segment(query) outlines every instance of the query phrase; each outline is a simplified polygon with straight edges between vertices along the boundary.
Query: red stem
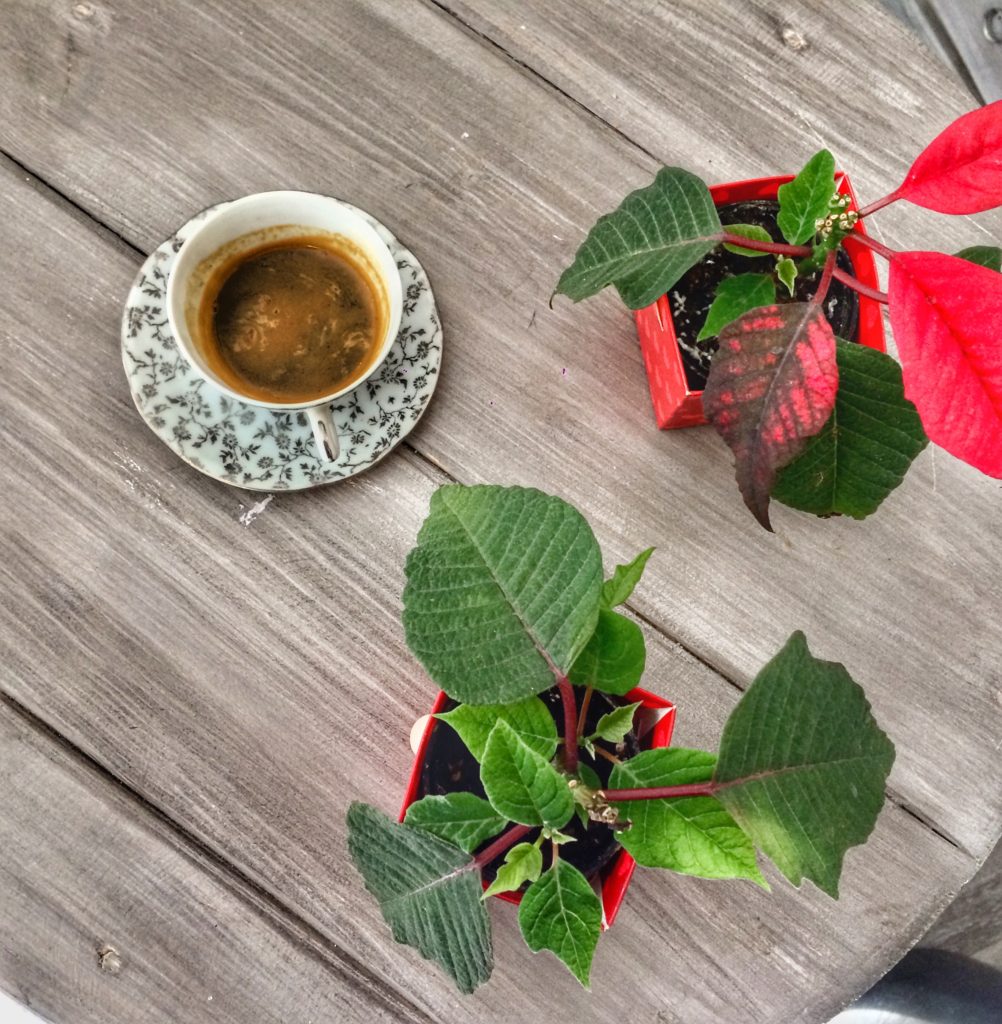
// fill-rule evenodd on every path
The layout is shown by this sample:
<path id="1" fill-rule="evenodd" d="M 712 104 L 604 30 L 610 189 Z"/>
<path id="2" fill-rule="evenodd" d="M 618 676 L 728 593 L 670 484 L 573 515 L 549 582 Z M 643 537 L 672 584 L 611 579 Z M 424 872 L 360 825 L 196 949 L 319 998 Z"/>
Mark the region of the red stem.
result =
<path id="1" fill-rule="evenodd" d="M 602 790 L 600 795 L 604 799 L 611 802 L 713 795 L 719 787 L 714 781 L 705 783 L 673 786 L 627 789 L 612 789 Z"/>
<path id="2" fill-rule="evenodd" d="M 837 267 L 836 267 L 833 273 L 834 278 L 862 295 L 881 303 L 886 304 L 889 302 L 887 293 L 878 290 L 867 286 L 851 275 Z"/>
<path id="3" fill-rule="evenodd" d="M 823 301 L 828 291 L 836 266 L 836 250 L 830 250 L 827 254 L 821 277 L 817 289 L 811 301 L 812 305 L 820 305 Z"/>
<path id="4" fill-rule="evenodd" d="M 594 690 L 592 686 L 588 686 L 585 691 L 584 695 L 578 715 L 576 734 L 580 738 L 583 734 L 586 723 L 586 718 Z"/>
<path id="5" fill-rule="evenodd" d="M 869 215 L 898 200 L 899 196 L 899 191 L 895 190 L 882 198 L 864 207 L 857 212 L 860 219 L 864 218 Z"/>
<path id="6" fill-rule="evenodd" d="M 863 245 L 887 259 L 890 260 L 896 255 L 895 251 L 884 245 L 873 238 L 860 232 L 855 232 L 850 236 L 854 241 Z"/>
<path id="7" fill-rule="evenodd" d="M 507 850 L 532 830 L 532 826 L 519 824 L 504 833 L 475 857 L 474 861 L 478 869 L 482 869 L 499 855 Z"/>
<path id="8" fill-rule="evenodd" d="M 808 246 L 797 246 L 780 243 L 759 241 L 725 231 L 721 235 L 721 241 L 728 244 L 737 245 L 751 250 L 790 256 L 803 257 L 811 255 L 812 249 Z"/>
<path id="9" fill-rule="evenodd" d="M 578 765 L 577 707 L 573 687 L 565 675 L 558 675 L 557 684 L 563 704 L 564 716 L 564 767 L 570 773 L 576 773 Z"/>

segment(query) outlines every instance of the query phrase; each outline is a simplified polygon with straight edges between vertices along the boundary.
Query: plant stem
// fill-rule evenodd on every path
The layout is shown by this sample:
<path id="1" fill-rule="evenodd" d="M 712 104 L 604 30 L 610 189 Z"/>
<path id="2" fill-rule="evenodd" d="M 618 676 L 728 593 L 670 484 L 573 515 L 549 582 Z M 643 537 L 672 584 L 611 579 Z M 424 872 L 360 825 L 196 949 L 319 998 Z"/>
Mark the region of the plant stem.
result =
<path id="1" fill-rule="evenodd" d="M 583 697 L 577 720 L 576 734 L 579 739 L 583 734 L 585 727 L 587 714 L 594 690 L 590 684 L 586 689 Z"/>
<path id="2" fill-rule="evenodd" d="M 827 294 L 836 266 L 836 250 L 830 250 L 827 254 L 819 283 L 815 293 L 811 301 L 811 305 L 820 306 Z"/>
<path id="3" fill-rule="evenodd" d="M 482 869 L 499 855 L 507 850 L 516 843 L 531 830 L 532 826 L 519 824 L 510 829 L 499 837 L 482 851 L 474 857 L 474 863 L 478 869 Z"/>
<path id="4" fill-rule="evenodd" d="M 672 798 L 713 795 L 718 788 L 718 784 L 711 782 L 703 783 L 673 786 L 627 789 L 608 789 L 600 791 L 601 798 L 611 802 L 652 799 Z"/>
<path id="5" fill-rule="evenodd" d="M 899 198 L 899 192 L 895 190 L 882 198 L 864 207 L 858 211 L 859 218 L 861 219 L 894 202 Z"/>
<path id="6" fill-rule="evenodd" d="M 860 232 L 856 232 L 851 235 L 852 240 L 861 244 L 889 260 L 894 257 L 895 251 L 884 245 L 873 238 Z"/>
<path id="7" fill-rule="evenodd" d="M 566 676 L 560 675 L 557 679 L 557 684 L 563 704 L 564 714 L 564 768 L 571 773 L 575 773 L 578 768 L 577 709 L 573 687 Z"/>
<path id="8" fill-rule="evenodd" d="M 870 287 L 862 283 L 858 279 L 837 267 L 836 267 L 833 273 L 833 277 L 860 294 L 881 303 L 888 304 L 888 294 Z"/>
<path id="9" fill-rule="evenodd" d="M 811 255 L 812 249 L 808 246 L 796 246 L 783 243 L 765 242 L 724 231 L 721 237 L 721 242 L 738 246 L 751 250 L 795 257 L 805 257 Z"/>
<path id="10" fill-rule="evenodd" d="M 594 751 L 597 755 L 614 764 L 621 764 L 622 760 L 603 748 L 596 746 Z"/>

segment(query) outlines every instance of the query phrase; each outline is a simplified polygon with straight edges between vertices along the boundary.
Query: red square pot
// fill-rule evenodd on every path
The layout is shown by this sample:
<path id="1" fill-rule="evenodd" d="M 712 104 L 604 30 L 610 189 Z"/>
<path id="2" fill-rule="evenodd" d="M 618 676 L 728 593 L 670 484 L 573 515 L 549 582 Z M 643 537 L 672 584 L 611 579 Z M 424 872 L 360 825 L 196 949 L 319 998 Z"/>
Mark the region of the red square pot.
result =
<path id="1" fill-rule="evenodd" d="M 653 726 L 641 739 L 641 749 L 669 747 L 675 722 L 675 707 L 672 703 L 637 687 L 624 696 L 627 702 L 642 704 L 637 715 L 648 713 L 659 716 Z M 619 910 L 637 863 L 624 849 L 602 872 L 601 895 L 603 910 L 603 930 L 611 926 Z M 435 718 L 429 718 L 417 749 L 413 766 L 398 820 L 402 821 L 409 806 L 419 798 L 421 769 L 430 735 L 436 723 Z M 440 691 L 431 710 L 432 716 L 442 710 L 449 697 Z M 521 893 L 501 893 L 497 898 L 516 905 L 521 902 Z"/>
<path id="2" fill-rule="evenodd" d="M 664 295 L 653 304 L 634 313 L 649 382 L 656 420 L 660 429 L 693 426 L 706 423 L 702 405 L 702 392 L 689 389 L 672 319 L 668 296 Z M 756 199 L 775 199 L 779 186 L 792 180 L 792 174 L 754 179 L 709 187 L 716 206 Z M 857 341 L 880 351 L 886 351 L 880 303 L 860 295 Z M 880 288 L 872 251 L 852 240 L 851 234 L 844 244 L 857 278 L 864 284 L 874 288 Z M 842 176 L 838 191 L 850 197 L 850 210 L 857 209 L 856 198 L 847 176 Z M 863 222 L 858 220 L 852 233 L 866 235 Z"/>

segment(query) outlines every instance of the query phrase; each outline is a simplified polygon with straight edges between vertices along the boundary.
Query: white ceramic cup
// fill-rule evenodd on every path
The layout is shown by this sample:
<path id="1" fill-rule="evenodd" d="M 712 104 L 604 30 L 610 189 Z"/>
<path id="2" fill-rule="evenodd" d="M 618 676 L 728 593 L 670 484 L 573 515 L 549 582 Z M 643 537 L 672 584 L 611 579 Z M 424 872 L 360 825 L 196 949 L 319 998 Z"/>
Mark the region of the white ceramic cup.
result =
<path id="1" fill-rule="evenodd" d="M 395 259 L 374 228 L 360 214 L 330 197 L 298 191 L 275 191 L 245 196 L 208 215 L 181 246 L 169 276 L 166 298 L 169 325 L 182 355 L 213 385 L 240 402 L 277 411 L 302 411 L 309 419 L 320 456 L 329 461 L 337 460 L 340 448 L 329 404 L 359 385 L 380 367 L 397 337 L 402 313 L 402 285 Z M 370 367 L 345 386 L 306 405 L 263 401 L 241 393 L 222 380 L 208 365 L 191 335 L 206 284 L 218 264 L 264 242 L 306 236 L 331 235 L 346 240 L 353 254 L 369 265 L 364 267 L 384 304 L 386 330 Z"/>

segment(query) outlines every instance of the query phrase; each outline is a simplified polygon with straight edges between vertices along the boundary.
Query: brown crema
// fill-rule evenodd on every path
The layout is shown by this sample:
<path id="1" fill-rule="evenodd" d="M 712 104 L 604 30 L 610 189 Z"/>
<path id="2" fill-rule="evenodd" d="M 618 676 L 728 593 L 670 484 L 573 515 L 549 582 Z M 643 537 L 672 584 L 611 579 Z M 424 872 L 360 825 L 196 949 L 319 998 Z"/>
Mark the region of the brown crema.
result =
<path id="1" fill-rule="evenodd" d="M 306 404 L 347 387 L 370 369 L 385 339 L 387 307 L 362 260 L 335 236 L 305 236 L 268 241 L 223 260 L 210 274 L 197 311 L 195 341 L 210 369 L 234 391 L 258 401 Z"/>

